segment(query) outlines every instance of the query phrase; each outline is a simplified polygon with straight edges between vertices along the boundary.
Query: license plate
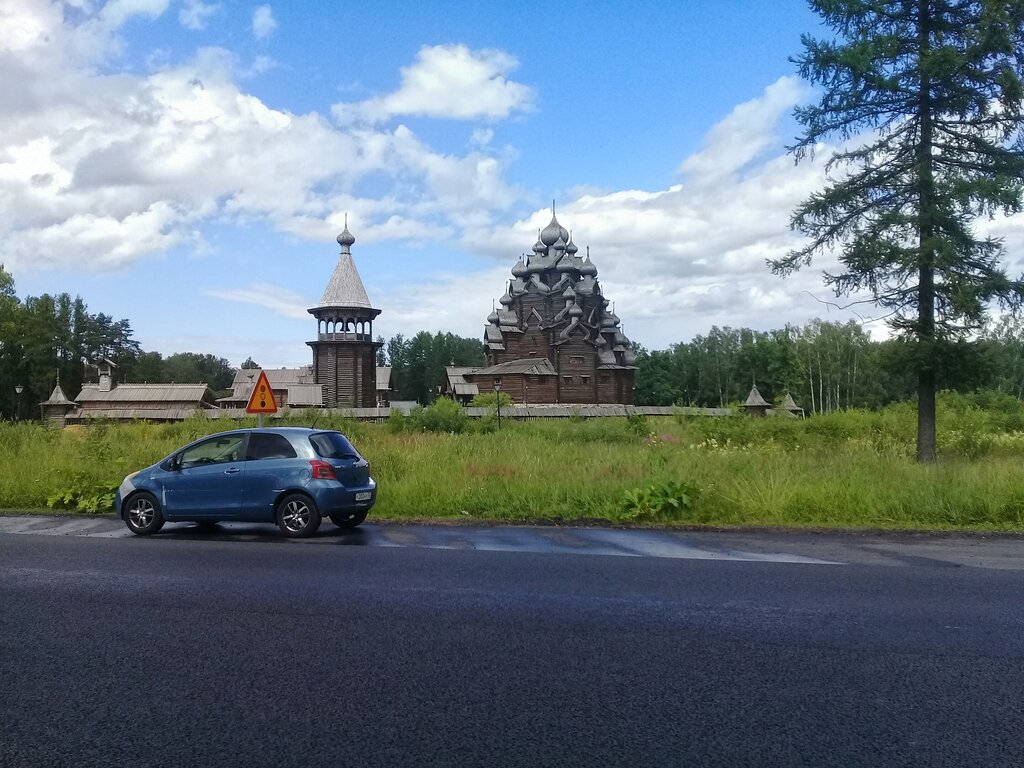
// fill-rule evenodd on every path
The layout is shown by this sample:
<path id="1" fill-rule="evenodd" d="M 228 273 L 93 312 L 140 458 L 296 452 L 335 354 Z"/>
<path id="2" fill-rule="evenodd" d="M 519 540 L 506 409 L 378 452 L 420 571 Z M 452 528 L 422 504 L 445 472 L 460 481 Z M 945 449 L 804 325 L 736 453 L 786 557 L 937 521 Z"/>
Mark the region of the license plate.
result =
<path id="1" fill-rule="evenodd" d="M 355 501 L 365 501 L 370 500 L 371 496 L 371 492 L 359 492 L 355 494 Z"/>

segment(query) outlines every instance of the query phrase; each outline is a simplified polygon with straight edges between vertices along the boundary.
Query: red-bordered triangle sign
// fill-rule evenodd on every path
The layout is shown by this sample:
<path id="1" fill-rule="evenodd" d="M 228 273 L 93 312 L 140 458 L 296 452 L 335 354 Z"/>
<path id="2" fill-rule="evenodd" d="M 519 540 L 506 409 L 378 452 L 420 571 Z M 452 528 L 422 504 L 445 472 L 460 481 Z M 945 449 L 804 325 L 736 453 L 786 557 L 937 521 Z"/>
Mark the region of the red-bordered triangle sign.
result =
<path id="1" fill-rule="evenodd" d="M 278 408 L 274 396 L 273 391 L 270 386 L 267 378 L 265 372 L 261 370 L 245 410 L 249 414 L 272 414 L 277 412 Z"/>

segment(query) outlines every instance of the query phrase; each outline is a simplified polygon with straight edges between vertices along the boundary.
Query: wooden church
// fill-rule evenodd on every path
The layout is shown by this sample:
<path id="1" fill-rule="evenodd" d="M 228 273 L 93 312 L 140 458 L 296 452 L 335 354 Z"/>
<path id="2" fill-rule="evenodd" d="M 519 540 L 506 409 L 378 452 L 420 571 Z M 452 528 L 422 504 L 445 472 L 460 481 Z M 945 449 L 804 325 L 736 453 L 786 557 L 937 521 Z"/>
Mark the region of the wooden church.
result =
<path id="1" fill-rule="evenodd" d="M 528 404 L 556 403 L 563 404 L 633 404 L 636 356 L 597 278 L 597 270 L 588 253 L 581 258 L 569 232 L 559 224 L 553 210 L 551 223 L 541 231 L 530 256 L 523 256 L 512 268 L 506 291 L 488 317 L 484 335 L 488 366 L 463 375 L 466 381 L 477 384 L 479 391 L 492 391 L 497 384 L 514 402 Z"/>

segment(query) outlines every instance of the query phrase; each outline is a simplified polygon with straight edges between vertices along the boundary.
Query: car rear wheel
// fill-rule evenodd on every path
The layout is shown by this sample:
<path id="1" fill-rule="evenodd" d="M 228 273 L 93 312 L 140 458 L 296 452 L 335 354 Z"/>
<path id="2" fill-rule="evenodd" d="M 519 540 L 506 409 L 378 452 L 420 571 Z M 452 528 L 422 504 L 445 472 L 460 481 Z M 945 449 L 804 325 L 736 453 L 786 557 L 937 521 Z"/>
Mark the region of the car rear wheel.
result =
<path id="1" fill-rule="evenodd" d="M 330 520 L 337 526 L 344 529 L 350 529 L 358 526 L 365 521 L 367 514 L 367 510 L 355 511 L 330 515 Z"/>
<path id="2" fill-rule="evenodd" d="M 125 509 L 124 520 L 127 526 L 134 534 L 142 536 L 149 535 L 158 531 L 164 524 L 164 519 L 157 498 L 148 492 L 140 492 L 130 498 Z"/>
<path id="3" fill-rule="evenodd" d="M 277 522 L 280 529 L 285 536 L 295 538 L 302 538 L 312 536 L 317 530 L 321 522 L 321 516 L 313 500 L 305 495 L 296 493 L 287 495 L 277 505 Z"/>

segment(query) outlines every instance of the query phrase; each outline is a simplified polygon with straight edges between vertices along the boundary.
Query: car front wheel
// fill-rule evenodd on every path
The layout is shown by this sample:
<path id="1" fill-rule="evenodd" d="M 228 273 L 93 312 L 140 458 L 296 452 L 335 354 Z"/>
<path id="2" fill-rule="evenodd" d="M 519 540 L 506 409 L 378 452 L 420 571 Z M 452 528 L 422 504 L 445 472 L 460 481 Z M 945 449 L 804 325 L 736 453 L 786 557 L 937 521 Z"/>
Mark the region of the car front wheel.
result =
<path id="1" fill-rule="evenodd" d="M 311 536 L 318 530 L 321 520 L 321 516 L 314 502 L 307 496 L 300 494 L 290 494 L 281 499 L 277 507 L 277 522 L 280 529 L 285 536 L 293 538 L 302 538 Z"/>
<path id="2" fill-rule="evenodd" d="M 134 534 L 142 536 L 153 534 L 162 528 L 164 521 L 159 503 L 153 495 L 147 492 L 140 492 L 130 498 L 125 509 L 124 520 L 127 526 Z"/>
<path id="3" fill-rule="evenodd" d="M 355 511 L 330 515 L 330 520 L 337 526 L 344 529 L 352 529 L 364 522 L 367 516 L 367 510 Z"/>

